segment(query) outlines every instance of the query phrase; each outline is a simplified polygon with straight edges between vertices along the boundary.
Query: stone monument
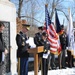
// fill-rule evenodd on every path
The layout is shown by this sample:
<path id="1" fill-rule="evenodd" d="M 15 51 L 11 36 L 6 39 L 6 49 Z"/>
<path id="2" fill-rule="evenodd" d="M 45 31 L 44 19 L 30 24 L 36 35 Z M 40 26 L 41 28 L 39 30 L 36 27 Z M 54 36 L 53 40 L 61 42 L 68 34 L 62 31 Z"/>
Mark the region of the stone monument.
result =
<path id="1" fill-rule="evenodd" d="M 13 3 L 12 3 L 8 0 L 0 0 L 0 21 L 4 23 L 5 24 L 5 28 L 4 35 L 3 35 L 6 43 L 7 45 L 8 50 L 9 52 L 6 58 L 6 62 L 7 60 L 6 64 L 8 64 L 8 66 L 5 66 L 5 73 L 12 73 L 9 75 L 15 75 L 17 72 L 17 65 L 16 52 L 16 48 L 17 50 L 16 46 L 17 48 L 15 39 L 16 37 L 16 9 Z M 5 75 L 4 73 L 3 75 Z"/>

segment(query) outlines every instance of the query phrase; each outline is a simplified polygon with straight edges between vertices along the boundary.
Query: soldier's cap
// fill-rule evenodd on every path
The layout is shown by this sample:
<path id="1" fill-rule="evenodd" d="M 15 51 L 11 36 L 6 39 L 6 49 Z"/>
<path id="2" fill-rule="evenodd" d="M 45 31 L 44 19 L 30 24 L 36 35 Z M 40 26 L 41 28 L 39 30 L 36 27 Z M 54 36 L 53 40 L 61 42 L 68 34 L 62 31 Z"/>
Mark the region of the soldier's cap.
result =
<path id="1" fill-rule="evenodd" d="M 30 29 L 30 25 L 28 24 L 22 24 L 23 27 L 27 27 L 26 28 L 28 31 Z"/>
<path id="2" fill-rule="evenodd" d="M 40 30 L 43 30 L 44 28 L 45 27 L 41 26 L 37 28 Z"/>
<path id="3" fill-rule="evenodd" d="M 43 31 L 42 36 L 47 37 L 48 37 L 48 35 L 45 31 L 44 33 Z"/>

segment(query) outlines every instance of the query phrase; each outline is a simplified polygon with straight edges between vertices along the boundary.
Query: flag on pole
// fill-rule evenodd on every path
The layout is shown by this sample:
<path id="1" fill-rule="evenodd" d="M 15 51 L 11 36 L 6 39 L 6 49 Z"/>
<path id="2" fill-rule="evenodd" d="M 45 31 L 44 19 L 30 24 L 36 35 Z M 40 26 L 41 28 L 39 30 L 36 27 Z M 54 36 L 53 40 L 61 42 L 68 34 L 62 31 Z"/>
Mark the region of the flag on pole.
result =
<path id="1" fill-rule="evenodd" d="M 56 8 L 55 11 L 55 19 L 56 31 L 59 35 L 63 33 L 63 30 L 62 32 L 60 22 L 58 16 Z"/>
<path id="2" fill-rule="evenodd" d="M 63 29 L 62 31 L 61 28 L 60 22 L 58 16 L 56 9 L 55 10 L 55 19 L 56 31 L 58 35 L 58 36 L 62 34 L 63 33 Z M 58 50 L 58 54 L 60 54 L 61 50 L 61 48 L 60 39 L 58 37 L 58 43 L 59 47 Z"/>
<path id="3" fill-rule="evenodd" d="M 72 51 L 70 52 L 74 51 L 74 37 L 73 24 L 72 17 L 70 7 L 69 10 L 69 24 L 67 28 L 68 41 L 68 45 L 69 51 Z"/>
<path id="4" fill-rule="evenodd" d="M 48 39 L 50 43 L 50 49 L 51 53 L 56 54 L 57 53 L 58 43 L 57 44 L 58 40 L 58 36 L 55 29 L 53 23 L 52 25 L 51 20 L 47 9 L 47 5 L 45 5 L 45 25 L 46 27 L 45 28 L 48 35 Z"/>

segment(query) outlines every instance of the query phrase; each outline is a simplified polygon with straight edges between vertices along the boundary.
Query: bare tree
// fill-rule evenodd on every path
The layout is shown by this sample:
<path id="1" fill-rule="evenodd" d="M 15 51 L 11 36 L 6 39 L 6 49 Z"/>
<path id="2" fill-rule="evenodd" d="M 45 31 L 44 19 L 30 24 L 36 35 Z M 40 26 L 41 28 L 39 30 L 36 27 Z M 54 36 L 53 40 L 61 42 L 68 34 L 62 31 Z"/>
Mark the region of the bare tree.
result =
<path id="1" fill-rule="evenodd" d="M 33 25 L 33 23 L 36 24 L 38 23 L 43 24 L 44 23 L 44 19 L 45 19 L 44 15 L 45 11 L 44 9 L 46 9 L 44 7 L 46 3 L 48 4 L 48 8 L 50 15 L 50 16 L 52 20 L 55 11 L 55 7 L 59 12 L 62 12 L 68 21 L 68 7 L 64 6 L 65 0 L 16 0 L 15 3 L 15 4 L 17 7 L 17 13 L 19 18 L 21 18 L 21 17 L 26 19 L 27 21 L 31 23 L 31 21 Z M 73 10 L 74 9 L 75 9 L 75 2 L 73 5 L 73 2 L 71 6 Z M 74 16 L 75 12 L 75 10 L 72 11 L 72 15 Z M 10 0 L 12 1 L 14 0 Z"/>
<path id="2" fill-rule="evenodd" d="M 21 11 L 23 3 L 23 0 L 19 0 L 18 12 L 18 17 L 21 18 L 20 15 L 21 17 Z"/>

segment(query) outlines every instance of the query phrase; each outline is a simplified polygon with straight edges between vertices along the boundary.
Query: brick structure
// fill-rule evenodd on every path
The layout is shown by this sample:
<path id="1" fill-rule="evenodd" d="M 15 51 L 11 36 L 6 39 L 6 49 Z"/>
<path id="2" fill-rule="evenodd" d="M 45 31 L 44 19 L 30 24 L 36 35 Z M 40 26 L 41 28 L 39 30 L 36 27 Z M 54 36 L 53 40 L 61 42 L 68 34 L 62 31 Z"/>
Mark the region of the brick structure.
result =
<path id="1" fill-rule="evenodd" d="M 27 23 L 26 20 L 22 20 L 18 18 L 16 19 L 17 27 L 17 34 L 22 28 L 22 24 L 26 24 Z"/>
<path id="2" fill-rule="evenodd" d="M 31 27 L 30 25 L 30 30 L 28 32 L 28 36 L 34 37 L 35 33 L 39 32 L 38 31 L 38 27 L 36 25 L 32 25 Z M 17 27 L 17 34 L 22 28 L 22 24 L 27 24 L 26 20 L 22 20 L 18 18 L 16 19 Z"/>

